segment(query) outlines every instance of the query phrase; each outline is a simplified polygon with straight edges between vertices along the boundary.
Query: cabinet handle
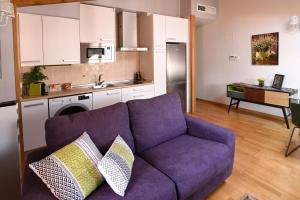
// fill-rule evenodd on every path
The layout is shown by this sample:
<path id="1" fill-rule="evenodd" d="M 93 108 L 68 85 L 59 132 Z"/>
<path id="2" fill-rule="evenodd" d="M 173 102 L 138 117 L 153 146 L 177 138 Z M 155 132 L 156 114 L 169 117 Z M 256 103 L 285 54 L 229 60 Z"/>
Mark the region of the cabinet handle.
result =
<path id="1" fill-rule="evenodd" d="M 40 60 L 29 60 L 27 61 L 21 61 L 21 63 L 40 63 Z"/>
<path id="2" fill-rule="evenodd" d="M 144 97 L 146 95 L 137 95 L 135 96 L 132 97 L 134 98 Z"/>
<path id="3" fill-rule="evenodd" d="M 133 91 L 144 91 L 144 89 L 142 88 L 140 89 L 133 89 Z"/>
<path id="4" fill-rule="evenodd" d="M 65 59 L 61 61 L 64 62 L 81 62 L 78 60 L 69 60 L 71 59 L 67 60 L 69 59 Z"/>
<path id="5" fill-rule="evenodd" d="M 112 93 L 114 92 L 111 93 L 107 92 L 107 95 L 115 95 L 120 94 L 120 92 L 116 92 Z"/>
<path id="6" fill-rule="evenodd" d="M 100 38 L 100 41 L 114 41 L 112 39 L 102 38 Z"/>
<path id="7" fill-rule="evenodd" d="M 45 104 L 43 103 L 38 103 L 34 104 L 24 105 L 24 108 L 28 108 L 33 107 L 42 106 Z"/>
<path id="8" fill-rule="evenodd" d="M 176 38 L 168 38 L 168 40 L 176 40 Z"/>

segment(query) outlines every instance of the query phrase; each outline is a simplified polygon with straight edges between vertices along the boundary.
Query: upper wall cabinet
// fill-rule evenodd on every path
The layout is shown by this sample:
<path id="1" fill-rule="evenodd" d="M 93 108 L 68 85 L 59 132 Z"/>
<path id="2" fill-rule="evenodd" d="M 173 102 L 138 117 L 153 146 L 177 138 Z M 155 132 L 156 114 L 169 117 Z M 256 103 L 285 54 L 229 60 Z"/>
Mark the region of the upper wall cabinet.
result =
<path id="1" fill-rule="evenodd" d="M 189 27 L 188 20 L 183 18 L 171 17 L 167 16 L 166 19 L 166 38 L 167 42 L 178 42 L 187 43 L 188 41 L 188 33 Z"/>
<path id="2" fill-rule="evenodd" d="M 20 50 L 21 66 L 27 66 L 42 65 L 44 64 L 43 59 L 43 45 L 42 38 L 43 40 L 42 31 L 42 17 L 39 15 L 26 14 L 20 13 L 19 15 L 18 13 L 19 20 L 19 24 L 20 46 Z"/>
<path id="3" fill-rule="evenodd" d="M 157 14 L 153 15 L 153 38 L 154 48 L 157 49 L 162 49 L 160 48 L 166 49 L 166 17 L 162 15 L 155 15 Z"/>
<path id="4" fill-rule="evenodd" d="M 97 43 L 109 41 L 113 41 L 114 43 L 116 36 L 116 20 L 115 11 L 113 8 L 109 8 L 82 4 L 80 6 L 80 41 L 83 43 Z"/>
<path id="5" fill-rule="evenodd" d="M 80 63 L 80 49 L 79 26 L 79 20 L 66 18 L 54 17 L 42 16 L 43 26 L 43 37 L 44 59 L 44 64 L 47 65 L 73 64 L 77 64 Z"/>

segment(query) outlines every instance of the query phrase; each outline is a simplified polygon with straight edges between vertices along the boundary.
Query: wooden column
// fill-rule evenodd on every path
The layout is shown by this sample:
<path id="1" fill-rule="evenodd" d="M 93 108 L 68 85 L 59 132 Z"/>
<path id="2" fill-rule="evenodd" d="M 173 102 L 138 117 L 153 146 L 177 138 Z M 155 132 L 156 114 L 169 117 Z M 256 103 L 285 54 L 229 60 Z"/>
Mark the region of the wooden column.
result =
<path id="1" fill-rule="evenodd" d="M 82 2 L 85 0 L 13 0 L 12 2 L 14 3 L 16 7 L 22 7 L 26 6 L 41 5 L 52 4 L 65 3 L 78 2 Z"/>
<path id="2" fill-rule="evenodd" d="M 24 170 L 25 168 L 25 161 L 24 146 L 23 137 L 22 118 L 21 101 L 20 101 L 22 94 L 21 88 L 20 83 L 21 85 L 20 74 L 20 59 L 19 54 L 20 56 L 19 49 L 19 39 L 18 22 L 18 18 L 16 10 L 16 4 L 14 4 L 14 10 L 16 15 L 14 19 L 13 17 L 12 23 L 13 29 L 13 39 L 14 59 L 14 63 L 15 79 L 15 83 L 16 99 L 18 107 L 18 116 L 19 138 L 18 136 L 20 151 L 20 168 L 21 178 L 22 180 Z"/>
<path id="3" fill-rule="evenodd" d="M 197 45 L 196 36 L 196 17 L 192 15 L 189 18 L 189 22 L 190 40 L 190 58 L 191 80 L 191 113 L 195 113 L 196 111 L 196 87 L 197 83 L 196 74 L 196 43 Z"/>

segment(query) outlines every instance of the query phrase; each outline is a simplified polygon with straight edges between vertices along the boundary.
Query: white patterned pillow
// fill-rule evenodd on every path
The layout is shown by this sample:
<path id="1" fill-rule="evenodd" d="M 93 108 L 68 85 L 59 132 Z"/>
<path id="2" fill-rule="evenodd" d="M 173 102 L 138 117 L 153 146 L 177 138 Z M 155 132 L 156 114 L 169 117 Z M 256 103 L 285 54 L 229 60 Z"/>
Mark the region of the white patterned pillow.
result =
<path id="1" fill-rule="evenodd" d="M 130 148 L 122 138 L 119 134 L 108 151 L 98 164 L 98 167 L 101 173 L 114 192 L 121 196 L 125 196 L 125 191 L 127 187 L 131 177 L 132 169 L 134 160 L 134 156 Z"/>
<path id="2" fill-rule="evenodd" d="M 89 195 L 103 182 L 103 178 L 98 169 L 96 164 L 102 159 L 102 155 L 92 141 L 87 133 L 84 133 L 83 135 L 73 142 L 38 162 L 32 163 L 29 166 L 35 173 L 47 186 L 58 200 L 83 200 Z"/>

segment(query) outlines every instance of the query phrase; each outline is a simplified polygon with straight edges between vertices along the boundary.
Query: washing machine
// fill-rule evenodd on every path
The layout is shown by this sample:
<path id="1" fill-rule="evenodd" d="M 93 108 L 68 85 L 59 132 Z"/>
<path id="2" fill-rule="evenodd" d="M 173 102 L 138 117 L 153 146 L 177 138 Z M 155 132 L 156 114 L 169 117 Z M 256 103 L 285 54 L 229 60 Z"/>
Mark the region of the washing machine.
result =
<path id="1" fill-rule="evenodd" d="M 54 98 L 49 99 L 49 117 L 68 115 L 76 113 L 81 112 L 92 110 L 93 104 L 92 93 L 87 93 L 89 94 L 81 94 L 79 95 L 62 97 Z"/>

